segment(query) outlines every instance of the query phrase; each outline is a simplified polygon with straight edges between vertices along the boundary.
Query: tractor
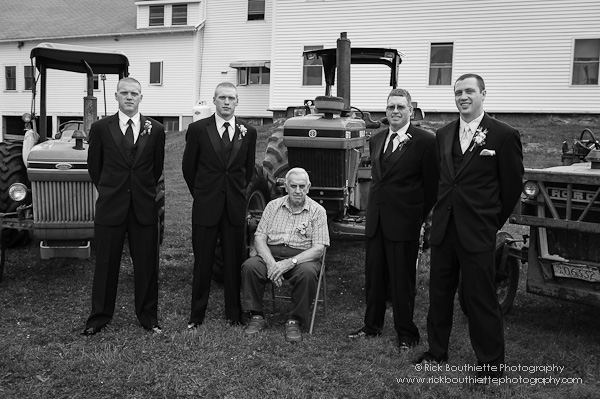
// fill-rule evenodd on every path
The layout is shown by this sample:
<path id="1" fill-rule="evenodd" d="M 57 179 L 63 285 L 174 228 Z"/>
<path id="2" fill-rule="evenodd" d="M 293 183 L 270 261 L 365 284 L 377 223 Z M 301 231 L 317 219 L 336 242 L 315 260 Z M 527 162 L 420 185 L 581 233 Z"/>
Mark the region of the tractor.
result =
<path id="1" fill-rule="evenodd" d="M 122 52 L 80 46 L 49 43 L 42 43 L 31 49 L 30 58 L 39 73 L 34 86 L 31 112 L 23 115 L 26 131 L 22 140 L 0 142 L 0 168 L 2 175 L 0 182 L 0 225 L 1 239 L 0 282 L 3 275 L 6 249 L 30 241 L 32 234 L 40 240 L 40 255 L 43 260 L 58 257 L 89 258 L 91 251 L 89 242 L 93 239 L 95 206 L 97 192 L 87 171 L 87 141 L 91 124 L 97 119 L 97 99 L 93 96 L 94 74 L 116 74 L 121 78 L 128 75 L 129 61 Z M 53 136 L 49 132 L 47 121 L 47 82 L 49 69 L 87 74 L 87 94 L 83 102 L 83 122 L 72 121 Z M 164 229 L 164 179 L 161 178 L 156 197 L 160 210 L 161 241 Z M 36 89 L 38 79 L 40 83 L 39 99 L 40 109 L 39 119 L 35 113 Z"/>
<path id="2" fill-rule="evenodd" d="M 589 129 L 585 129 L 570 148 L 567 142 L 562 143 L 562 165 L 543 169 L 525 169 L 522 197 L 509 219 L 510 223 L 529 226 L 530 234 L 518 240 L 505 232 L 499 232 L 499 269 L 507 276 L 504 288 L 509 296 L 506 305 L 509 309 L 515 297 L 519 275 L 519 261 L 527 264 L 526 291 L 531 293 L 583 304 L 600 307 L 600 201 L 600 143 Z"/>

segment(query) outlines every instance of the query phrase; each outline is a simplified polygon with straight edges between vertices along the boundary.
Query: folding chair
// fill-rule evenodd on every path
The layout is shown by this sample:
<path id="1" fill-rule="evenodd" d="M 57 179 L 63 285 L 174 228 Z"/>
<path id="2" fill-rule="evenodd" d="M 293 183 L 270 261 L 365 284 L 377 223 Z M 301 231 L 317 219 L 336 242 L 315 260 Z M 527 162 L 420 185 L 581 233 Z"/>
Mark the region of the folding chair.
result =
<path id="1" fill-rule="evenodd" d="M 316 293 L 315 297 L 312 304 L 313 307 L 311 321 L 309 330 L 309 334 L 312 334 L 314 326 L 314 322 L 316 317 L 316 313 L 319 302 L 323 303 L 324 314 L 327 315 L 327 288 L 325 272 L 326 247 L 325 247 L 322 254 L 321 259 L 321 267 L 318 276 L 318 281 Z M 270 282 L 271 288 L 271 299 L 266 299 L 274 302 L 277 300 L 284 300 L 291 301 L 291 296 L 287 295 L 277 295 L 275 291 L 276 288 L 274 283 Z M 319 298 L 321 289 L 323 290 L 323 295 L 321 299 Z"/>

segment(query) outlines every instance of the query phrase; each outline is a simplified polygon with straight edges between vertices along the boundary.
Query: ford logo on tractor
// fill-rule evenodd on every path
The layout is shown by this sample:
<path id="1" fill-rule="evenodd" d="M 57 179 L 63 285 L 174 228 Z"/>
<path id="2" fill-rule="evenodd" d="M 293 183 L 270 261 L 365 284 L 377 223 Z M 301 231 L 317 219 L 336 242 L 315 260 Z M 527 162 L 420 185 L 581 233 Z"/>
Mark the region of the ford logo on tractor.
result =
<path id="1" fill-rule="evenodd" d="M 594 198 L 595 192 L 591 191 L 581 190 L 572 190 L 571 199 L 574 201 L 587 203 L 591 202 Z M 568 199 L 568 190 L 560 188 L 548 188 L 549 197 L 553 199 L 566 200 Z"/>
<path id="2" fill-rule="evenodd" d="M 57 163 L 55 166 L 56 169 L 63 170 L 68 170 L 73 168 L 73 165 L 69 163 Z"/>

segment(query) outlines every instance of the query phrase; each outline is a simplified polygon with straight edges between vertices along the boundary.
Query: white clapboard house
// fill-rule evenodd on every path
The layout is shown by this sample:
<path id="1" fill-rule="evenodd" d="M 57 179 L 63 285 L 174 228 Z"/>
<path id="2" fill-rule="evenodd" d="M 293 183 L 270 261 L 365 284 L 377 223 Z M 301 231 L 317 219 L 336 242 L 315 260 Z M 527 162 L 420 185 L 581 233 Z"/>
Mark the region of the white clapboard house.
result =
<path id="1" fill-rule="evenodd" d="M 302 52 L 307 49 L 335 47 L 341 32 L 346 32 L 353 46 L 394 48 L 404 54 L 398 74 L 399 86 L 409 90 L 414 100 L 428 114 L 455 112 L 452 84 L 463 73 L 473 72 L 483 75 L 487 85 L 486 109 L 492 113 L 523 114 L 600 114 L 600 88 L 598 84 L 600 53 L 600 0 L 478 0 L 378 0 L 374 1 L 346 0 L 80 0 L 3 0 L 3 11 L 0 16 L 0 59 L 5 77 L 0 82 L 0 110 L 3 132 L 17 125 L 21 114 L 30 108 L 31 90 L 30 49 L 40 42 L 57 42 L 122 50 L 130 60 L 130 75 L 141 80 L 144 97 L 141 112 L 161 119 L 170 130 L 184 129 L 193 119 L 195 106 L 202 102 L 208 106 L 195 108 L 202 116 L 212 103 L 214 88 L 219 82 L 228 81 L 237 85 L 240 98 L 237 115 L 259 122 L 283 115 L 286 108 L 325 93 L 320 65 L 302 58 Z M 352 65 L 352 105 L 366 111 L 382 111 L 390 88 L 387 67 Z M 53 126 L 68 117 L 81 115 L 85 84 L 84 78 L 74 79 L 57 73 L 58 77 L 49 79 L 49 110 Z M 115 112 L 114 90 L 116 79 L 105 80 L 108 113 Z M 98 87 L 99 114 L 103 113 L 103 89 Z"/>

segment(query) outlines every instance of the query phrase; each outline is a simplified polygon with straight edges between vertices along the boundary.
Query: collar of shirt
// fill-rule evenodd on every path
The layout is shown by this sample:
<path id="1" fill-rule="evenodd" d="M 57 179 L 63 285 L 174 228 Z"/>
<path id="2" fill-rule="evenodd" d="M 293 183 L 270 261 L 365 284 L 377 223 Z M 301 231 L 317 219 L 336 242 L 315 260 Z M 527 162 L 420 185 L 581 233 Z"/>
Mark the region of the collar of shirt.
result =
<path id="1" fill-rule="evenodd" d="M 293 211 L 290 201 L 289 195 L 286 195 L 285 199 L 282 203 L 282 207 L 284 207 L 288 209 L 292 214 L 293 212 Z M 310 211 L 310 210 L 308 198 L 307 196 L 306 198 L 301 211 L 300 212 L 300 213 L 305 210 Z"/>
<path id="2" fill-rule="evenodd" d="M 392 150 L 395 151 L 400 142 L 406 137 L 406 133 L 410 125 L 410 123 L 408 123 L 402 127 L 397 131 L 393 131 L 390 127 L 386 140 L 386 144 L 384 150 L 385 152 L 385 149 L 389 143 L 391 135 L 394 133 L 398 134 L 397 135 L 394 140 Z"/>
<path id="3" fill-rule="evenodd" d="M 233 136 L 235 133 L 235 116 L 233 116 L 230 120 L 226 120 L 222 118 L 217 114 L 215 112 L 215 119 L 219 134 L 222 138 L 222 136 L 224 132 L 224 128 L 223 126 L 225 122 L 228 122 L 229 124 L 233 129 L 228 129 L 230 140 L 233 140 Z"/>
<path id="4" fill-rule="evenodd" d="M 461 118 L 460 119 L 459 133 L 463 131 L 466 125 L 468 125 L 471 131 L 471 133 L 473 136 L 479 126 L 484 116 L 484 115 L 483 111 L 479 116 L 470 122 L 468 123 Z"/>
<path id="5" fill-rule="evenodd" d="M 139 135 L 140 127 L 141 116 L 139 112 L 134 115 L 135 116 L 130 117 L 125 114 L 120 110 L 118 111 L 119 123 L 120 127 L 123 134 L 125 134 L 126 130 L 127 130 L 129 118 L 133 121 L 132 128 L 134 136 L 134 142 L 136 142 Z"/>

